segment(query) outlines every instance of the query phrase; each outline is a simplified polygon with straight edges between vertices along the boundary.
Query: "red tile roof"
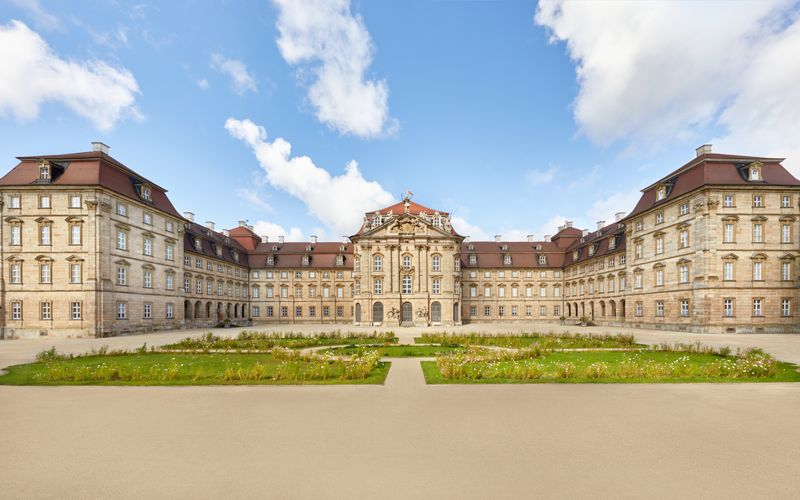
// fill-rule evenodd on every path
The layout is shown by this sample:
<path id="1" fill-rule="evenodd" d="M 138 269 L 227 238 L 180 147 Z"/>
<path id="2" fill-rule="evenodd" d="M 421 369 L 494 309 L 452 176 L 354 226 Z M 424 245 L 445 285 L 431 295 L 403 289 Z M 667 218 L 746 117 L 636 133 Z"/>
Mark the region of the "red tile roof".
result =
<path id="1" fill-rule="evenodd" d="M 94 151 L 90 152 L 54 155 L 17 157 L 22 162 L 0 179 L 0 186 L 21 186 L 37 184 L 39 164 L 43 159 L 63 168 L 63 172 L 46 185 L 63 186 L 101 186 L 130 199 L 146 204 L 150 204 L 155 208 L 173 216 L 181 218 L 166 194 L 166 190 L 141 176 L 105 153 Z M 147 184 L 151 187 L 152 203 L 142 199 L 136 189 L 136 184 Z"/>
<path id="2" fill-rule="evenodd" d="M 370 214 L 379 213 L 385 215 L 390 213 L 396 215 L 401 214 L 405 212 L 405 203 L 402 201 L 379 210 L 368 212 Z M 409 214 L 418 215 L 424 212 L 432 216 L 437 210 L 432 209 L 419 204 L 413 201 L 409 201 Z M 447 212 L 437 211 L 442 215 L 449 215 Z"/>
<path id="3" fill-rule="evenodd" d="M 349 243 L 325 242 L 288 242 L 284 243 L 274 242 L 261 242 L 250 254 L 250 262 L 252 268 L 268 268 L 285 269 L 289 268 L 332 269 L 353 270 L 353 245 Z M 336 259 L 341 254 L 344 258 L 343 265 L 336 265 Z M 271 254 L 274 258 L 274 265 L 268 265 L 266 259 Z M 308 265 L 303 265 L 303 259 L 306 255 L 310 257 Z"/>

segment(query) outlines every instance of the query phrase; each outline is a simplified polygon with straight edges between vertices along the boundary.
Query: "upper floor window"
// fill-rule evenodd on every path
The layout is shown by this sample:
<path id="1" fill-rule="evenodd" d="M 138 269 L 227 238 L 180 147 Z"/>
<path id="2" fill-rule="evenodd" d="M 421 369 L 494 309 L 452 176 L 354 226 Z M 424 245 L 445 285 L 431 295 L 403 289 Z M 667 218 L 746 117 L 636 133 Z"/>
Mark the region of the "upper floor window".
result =
<path id="1" fill-rule="evenodd" d="M 411 256 L 409 255 L 403 255 L 402 260 L 403 269 L 408 270 L 412 269 L 411 268 Z"/>
<path id="2" fill-rule="evenodd" d="M 373 271 L 376 272 L 381 272 L 382 270 L 382 256 L 380 255 L 375 255 L 373 261 Z"/>
<path id="3" fill-rule="evenodd" d="M 117 213 L 118 215 L 127 217 L 127 205 L 122 203 L 118 203 L 117 206 Z"/>
<path id="4" fill-rule="evenodd" d="M 761 208 L 764 207 L 763 195 L 754 195 L 753 198 L 753 206 L 757 208 Z"/>
<path id="5" fill-rule="evenodd" d="M 749 180 L 754 181 L 762 180 L 761 179 L 761 170 L 759 166 L 751 166 L 749 170 Z"/>
<path id="6" fill-rule="evenodd" d="M 141 196 L 144 200 L 151 201 L 152 201 L 151 187 L 147 186 L 142 186 L 141 191 Z"/>
<path id="7" fill-rule="evenodd" d="M 679 210 L 679 214 L 682 215 L 687 215 L 689 212 L 689 206 L 688 202 L 680 205 Z"/>
<path id="8" fill-rule="evenodd" d="M 17 209 L 21 208 L 21 199 L 20 195 L 11 195 L 9 198 L 9 208 Z"/>
<path id="9" fill-rule="evenodd" d="M 143 223 L 148 225 L 152 225 L 152 219 L 153 221 L 152 214 L 145 212 L 143 215 Z"/>
<path id="10" fill-rule="evenodd" d="M 782 195 L 781 202 L 781 208 L 791 208 L 791 195 Z"/>
<path id="11" fill-rule="evenodd" d="M 46 164 L 42 164 L 39 168 L 39 179 L 45 181 L 49 181 L 51 177 L 50 172 L 50 166 Z"/>
<path id="12" fill-rule="evenodd" d="M 512 263 L 512 259 L 511 255 L 506 254 L 505 256 L 504 254 L 503 261 L 504 265 L 509 265 Z"/>
<path id="13" fill-rule="evenodd" d="M 662 186 L 657 189 L 657 201 L 660 201 L 666 198 L 666 188 Z"/>
<path id="14" fill-rule="evenodd" d="M 402 293 L 407 294 L 413 293 L 412 292 L 412 277 L 407 275 L 402 277 Z"/>
<path id="15" fill-rule="evenodd" d="M 51 199 L 49 195 L 43 195 L 39 197 L 39 208 L 51 208 Z"/>
<path id="16" fill-rule="evenodd" d="M 640 219 L 638 222 L 637 220 L 635 225 L 636 231 L 642 231 L 643 229 L 643 223 Z"/>
<path id="17" fill-rule="evenodd" d="M 71 194 L 69 198 L 69 208 L 81 208 L 81 196 L 78 194 Z"/>
<path id="18" fill-rule="evenodd" d="M 435 273 L 436 272 L 440 271 L 441 267 L 441 260 L 440 256 L 436 255 L 432 257 L 432 269 Z"/>
<path id="19" fill-rule="evenodd" d="M 730 207 L 734 207 L 734 196 L 730 194 L 726 194 L 723 198 L 723 207 L 730 208 Z"/>
<path id="20" fill-rule="evenodd" d="M 655 218 L 655 222 L 656 224 L 660 224 L 664 222 L 664 216 L 663 212 L 657 212 Z"/>
<path id="21" fill-rule="evenodd" d="M 174 232 L 174 226 L 172 221 L 167 220 L 165 224 L 165 228 L 167 232 Z"/>

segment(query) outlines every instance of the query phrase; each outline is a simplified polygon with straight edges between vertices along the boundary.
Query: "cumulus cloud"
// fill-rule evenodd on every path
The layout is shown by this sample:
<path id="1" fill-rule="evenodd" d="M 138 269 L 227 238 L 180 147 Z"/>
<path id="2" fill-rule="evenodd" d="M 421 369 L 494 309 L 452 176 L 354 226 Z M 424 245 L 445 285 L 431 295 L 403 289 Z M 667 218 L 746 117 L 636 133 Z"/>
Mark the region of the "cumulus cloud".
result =
<path id="1" fill-rule="evenodd" d="M 468 236 L 473 240 L 484 240 L 489 238 L 488 233 L 478 226 L 470 223 L 461 216 L 451 215 L 451 224 L 457 233 L 463 236 Z"/>
<path id="2" fill-rule="evenodd" d="M 287 230 L 287 229 L 280 225 L 275 223 L 263 220 L 259 220 L 253 224 L 255 233 L 260 236 L 267 236 L 271 242 L 276 242 L 280 236 L 284 236 L 285 241 L 301 242 L 306 240 L 306 237 L 300 229 L 296 227 L 292 227 Z"/>
<path id="3" fill-rule="evenodd" d="M 226 130 L 234 137 L 244 142 L 251 148 L 264 171 L 269 184 L 288 193 L 303 202 L 311 215 L 317 218 L 338 235 L 350 234 L 360 226 L 364 213 L 392 204 L 396 199 L 377 182 L 366 180 L 361 173 L 355 160 L 348 163 L 343 174 L 335 175 L 314 164 L 313 160 L 307 156 L 292 156 L 290 143 L 279 137 L 270 143 L 267 139 L 266 130 L 248 119 L 240 120 L 229 118 L 225 124 Z"/>
<path id="4" fill-rule="evenodd" d="M 59 102 L 77 114 L 91 121 L 96 128 L 103 131 L 111 129 L 123 117 L 142 118 L 135 104 L 136 95 L 141 93 L 133 74 L 125 68 L 116 68 L 101 60 L 77 61 L 64 59 L 55 54 L 42 38 L 21 21 L 12 21 L 6 25 L 0 26 L 0 59 L 3 65 L 3 72 L 0 78 L 0 115 L 12 115 L 21 120 L 33 120 L 38 116 L 41 105 L 48 102 Z"/>
<path id="5" fill-rule="evenodd" d="M 319 121 L 344 134 L 370 138 L 390 133 L 396 128 L 396 122 L 388 118 L 388 86 L 385 80 L 368 79 L 365 74 L 372 61 L 374 49 L 370 35 L 365 26 L 362 18 L 351 13 L 349 0 L 272 0 L 278 10 L 277 28 L 279 32 L 277 44 L 283 58 L 289 65 L 302 65 L 302 69 L 310 70 L 315 77 L 308 90 L 308 98 Z"/>
<path id="6" fill-rule="evenodd" d="M 800 41 L 800 29 L 796 2 L 785 0 L 737 2 L 735 7 L 723 8 L 715 1 L 679 2 L 567 2 L 563 0 L 542 0 L 538 6 L 534 21 L 550 30 L 553 41 L 563 41 L 576 65 L 576 74 L 580 89 L 574 103 L 574 116 L 582 131 L 595 143 L 605 145 L 621 140 L 657 146 L 673 139 L 693 139 L 714 126 L 726 131 L 718 140 L 736 154 L 777 154 L 800 151 L 800 124 L 792 111 L 800 107 L 800 90 L 797 85 L 800 61 L 796 54 Z"/>
<path id="7" fill-rule="evenodd" d="M 248 91 L 257 92 L 258 89 L 255 78 L 250 74 L 245 63 L 239 60 L 227 58 L 217 53 L 212 53 L 211 58 L 210 67 L 217 72 L 227 75 L 230 79 L 232 89 L 238 94 L 242 95 Z M 201 84 L 201 88 L 205 88 Z"/>

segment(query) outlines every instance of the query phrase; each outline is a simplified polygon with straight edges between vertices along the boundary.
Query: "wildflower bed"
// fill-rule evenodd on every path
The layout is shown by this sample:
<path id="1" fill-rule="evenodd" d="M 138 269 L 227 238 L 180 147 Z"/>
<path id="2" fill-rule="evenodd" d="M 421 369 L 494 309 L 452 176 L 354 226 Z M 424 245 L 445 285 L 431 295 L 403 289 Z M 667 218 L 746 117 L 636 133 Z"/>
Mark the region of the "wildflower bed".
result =
<path id="1" fill-rule="evenodd" d="M 194 338 L 188 337 L 178 342 L 162 346 L 161 350 L 205 351 L 216 350 L 245 351 L 267 351 L 277 346 L 293 348 L 303 348 L 332 345 L 355 344 L 385 344 L 396 343 L 397 339 L 393 332 L 380 333 L 374 332 L 369 334 L 337 331 L 319 334 L 311 336 L 291 332 L 285 333 L 242 331 L 235 338 L 221 337 L 208 333 L 203 336 Z"/>
<path id="2" fill-rule="evenodd" d="M 427 344 L 456 345 L 464 346 L 469 345 L 477 346 L 481 345 L 498 347 L 521 348 L 535 346 L 546 348 L 562 349 L 567 348 L 635 348 L 644 346 L 635 343 L 633 335 L 620 334 L 616 335 L 581 334 L 563 333 L 547 333 L 527 332 L 518 334 L 498 335 L 493 335 L 477 333 L 463 334 L 450 334 L 442 333 L 424 334 L 414 339 L 416 343 Z"/>
<path id="3" fill-rule="evenodd" d="M 448 345 L 447 346 L 427 345 L 395 345 L 385 346 L 363 345 L 347 345 L 349 346 L 335 347 L 319 351 L 320 354 L 330 354 L 338 356 L 350 356 L 362 352 L 377 352 L 382 357 L 434 357 L 455 352 L 465 351 L 465 347 Z"/>
<path id="4" fill-rule="evenodd" d="M 7 385 L 205 385 L 258 384 L 383 384 L 390 364 L 381 362 L 378 353 L 365 353 L 341 360 L 316 354 L 303 355 L 297 350 L 277 347 L 268 353 L 167 353 L 149 350 L 144 346 L 136 351 L 108 351 L 104 349 L 79 356 L 64 356 L 52 349 L 38 354 L 37 362 L 9 367 L 5 375 L 0 376 L 0 384 Z"/>
<path id="5" fill-rule="evenodd" d="M 422 368 L 428 384 L 468 383 L 665 383 L 688 382 L 800 382 L 800 375 L 795 365 L 779 362 L 767 354 L 755 349 L 734 353 L 727 349 L 716 349 L 694 345 L 658 346 L 648 350 L 626 352 L 590 350 L 586 351 L 552 351 L 537 347 L 488 354 L 472 350 L 440 357 L 434 362 L 422 362 Z"/>

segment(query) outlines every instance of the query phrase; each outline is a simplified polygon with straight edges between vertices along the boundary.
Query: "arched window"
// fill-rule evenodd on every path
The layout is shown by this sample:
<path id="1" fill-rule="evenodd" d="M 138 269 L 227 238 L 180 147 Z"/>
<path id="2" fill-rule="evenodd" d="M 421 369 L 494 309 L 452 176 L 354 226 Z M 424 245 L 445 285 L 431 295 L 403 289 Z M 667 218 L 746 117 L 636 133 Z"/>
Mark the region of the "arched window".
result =
<path id="1" fill-rule="evenodd" d="M 431 303 L 431 321 L 436 323 L 441 322 L 441 305 L 439 301 L 435 301 Z"/>

